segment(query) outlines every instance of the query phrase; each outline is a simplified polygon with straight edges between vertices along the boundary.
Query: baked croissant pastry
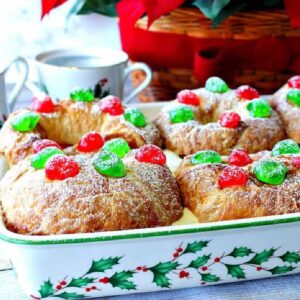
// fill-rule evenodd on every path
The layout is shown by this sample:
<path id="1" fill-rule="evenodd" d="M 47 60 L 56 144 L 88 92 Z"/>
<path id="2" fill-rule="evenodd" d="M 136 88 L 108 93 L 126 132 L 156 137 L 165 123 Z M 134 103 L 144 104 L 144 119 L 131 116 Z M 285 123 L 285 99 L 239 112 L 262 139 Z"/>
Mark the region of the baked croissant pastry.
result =
<path id="1" fill-rule="evenodd" d="M 300 143 L 300 76 L 295 76 L 290 78 L 286 84 L 278 91 L 272 96 L 271 104 L 278 113 L 281 118 L 285 128 L 288 137 L 295 140 L 298 143 Z"/>
<path id="2" fill-rule="evenodd" d="M 193 155 L 186 156 L 176 171 L 175 175 L 183 198 L 184 206 L 190 209 L 200 222 L 209 222 L 227 220 L 293 213 L 300 211 L 300 150 L 298 144 L 291 140 L 285 140 L 276 144 L 272 151 L 265 151 L 250 155 L 245 150 L 239 149 L 233 150 L 230 155 L 221 157 L 217 152 L 209 150 L 200 151 Z"/>
<path id="3" fill-rule="evenodd" d="M 170 225 L 181 217 L 183 212 L 179 190 L 174 177 L 166 165 L 166 158 L 162 150 L 154 145 L 145 145 L 136 150 L 130 150 L 126 140 L 114 139 L 102 145 L 97 133 L 92 132 L 82 138 L 76 148 L 77 154 L 69 155 L 57 147 L 40 147 L 39 152 L 26 158 L 15 165 L 6 173 L 0 184 L 0 201 L 2 205 L 5 224 L 9 230 L 22 234 L 37 235 L 45 235 L 105 231 L 153 227 Z M 96 151 L 100 144 L 101 150 Z"/>
<path id="4" fill-rule="evenodd" d="M 225 82 L 221 79 L 217 77 L 212 77 L 207 80 L 205 87 L 193 91 L 185 90 L 179 93 L 176 100 L 165 106 L 156 118 L 155 123 L 158 127 L 166 147 L 179 155 L 188 155 L 200 150 L 214 150 L 223 155 L 228 155 L 232 149 L 242 148 L 252 153 L 264 150 L 269 150 L 279 141 L 283 139 L 285 135 L 281 122 L 277 113 L 272 110 L 268 102 L 260 97 L 259 93 L 254 89 L 249 86 L 242 86 L 236 90 L 230 90 Z"/>
<path id="5" fill-rule="evenodd" d="M 12 165 L 23 159 L 32 153 L 32 144 L 38 140 L 47 138 L 63 145 L 72 145 L 78 143 L 82 135 L 94 130 L 103 133 L 106 140 L 119 137 L 124 138 L 132 148 L 136 148 L 146 144 L 152 144 L 161 145 L 161 141 L 158 129 L 150 122 L 148 122 L 141 111 L 135 108 L 124 108 L 118 98 L 113 96 L 108 96 L 102 100 L 96 99 L 85 98 L 83 93 L 79 98 L 64 100 L 54 104 L 49 97 L 42 99 L 35 99 L 32 109 L 23 109 L 10 115 L 0 132 L 0 154 L 4 155 L 9 164 Z"/>

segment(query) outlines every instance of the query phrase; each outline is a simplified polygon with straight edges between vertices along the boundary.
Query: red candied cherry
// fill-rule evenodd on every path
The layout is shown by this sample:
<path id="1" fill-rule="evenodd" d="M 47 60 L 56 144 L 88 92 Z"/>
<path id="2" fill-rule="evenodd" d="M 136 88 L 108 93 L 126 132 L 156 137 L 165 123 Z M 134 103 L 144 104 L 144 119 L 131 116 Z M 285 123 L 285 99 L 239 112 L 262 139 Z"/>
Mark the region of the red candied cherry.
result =
<path id="1" fill-rule="evenodd" d="M 108 113 L 113 116 L 115 116 L 120 115 L 124 113 L 124 110 L 121 102 L 119 98 L 118 97 L 109 95 L 109 96 L 106 97 L 100 100 L 99 104 L 100 108 L 103 112 Z"/>
<path id="2" fill-rule="evenodd" d="M 138 149 L 135 155 L 135 159 L 136 159 L 141 162 L 150 163 L 155 164 L 162 165 L 166 164 L 166 156 L 164 152 L 158 147 L 154 145 L 148 144 L 149 145 L 145 145 Z"/>
<path id="3" fill-rule="evenodd" d="M 45 173 L 48 179 L 53 180 L 63 180 L 67 178 L 76 176 L 79 172 L 80 168 L 77 162 L 76 162 L 70 158 L 64 155 L 53 155 L 47 162 L 45 168 Z"/>
<path id="4" fill-rule="evenodd" d="M 62 286 L 61 285 L 57 285 L 56 288 L 57 290 L 62 289 Z"/>
<path id="5" fill-rule="evenodd" d="M 177 250 L 178 253 L 179 251 L 179 253 L 183 251 L 183 250 L 180 246 Z"/>
<path id="6" fill-rule="evenodd" d="M 287 83 L 288 83 L 288 87 L 293 88 L 299 89 L 300 87 L 300 76 L 298 75 L 296 76 L 294 76 L 289 79 Z"/>
<path id="7" fill-rule="evenodd" d="M 32 100 L 32 109 L 37 112 L 44 113 L 49 113 L 53 112 L 54 108 L 54 104 L 52 100 L 49 96 L 46 95 L 44 98 L 33 97 Z"/>
<path id="8" fill-rule="evenodd" d="M 220 262 L 221 259 L 218 257 L 217 256 L 214 260 L 215 264 L 216 263 Z"/>
<path id="9" fill-rule="evenodd" d="M 92 131 L 88 133 L 84 135 L 83 135 L 77 146 L 77 149 L 81 152 L 91 152 L 99 150 L 103 145 L 104 144 L 104 140 L 101 135 L 98 132 Z"/>
<path id="10" fill-rule="evenodd" d="M 239 115 L 240 114 L 238 114 L 234 112 L 224 112 L 220 115 L 219 120 L 220 124 L 222 127 L 231 128 L 235 128 L 239 126 L 240 124 L 241 119 Z"/>
<path id="11" fill-rule="evenodd" d="M 247 151 L 243 149 L 237 149 L 232 151 L 228 159 L 228 163 L 231 165 L 243 167 L 241 166 L 245 166 L 251 163 L 252 161 Z"/>
<path id="12" fill-rule="evenodd" d="M 33 143 L 32 145 L 34 154 L 38 153 L 39 152 L 45 148 L 51 147 L 55 147 L 59 149 L 61 149 L 61 146 L 57 143 L 51 140 L 47 139 L 41 139 L 43 140 L 38 140 Z"/>
<path id="13" fill-rule="evenodd" d="M 258 91 L 254 88 L 248 85 L 243 85 L 238 88 L 237 88 L 235 92 L 237 97 L 241 99 L 250 100 L 255 99 L 260 97 L 260 95 Z"/>
<path id="14" fill-rule="evenodd" d="M 300 168 L 300 155 L 296 156 L 292 156 L 292 162 L 295 167 Z"/>
<path id="15" fill-rule="evenodd" d="M 174 259 L 175 258 L 179 257 L 179 253 L 177 252 L 176 251 L 173 255 Z"/>
<path id="16" fill-rule="evenodd" d="M 198 106 L 200 104 L 200 100 L 199 98 L 193 91 L 189 90 L 185 89 L 187 90 L 184 90 L 180 91 L 177 95 L 178 102 L 184 104 Z"/>
<path id="17" fill-rule="evenodd" d="M 257 272 L 258 271 L 261 271 L 263 268 L 260 266 L 256 267 Z"/>
<path id="18" fill-rule="evenodd" d="M 106 284 L 109 283 L 109 278 L 108 277 L 104 277 L 100 279 L 99 278 L 99 282 Z"/>
<path id="19" fill-rule="evenodd" d="M 205 266 L 201 267 L 202 272 L 203 271 L 206 271 L 208 268 Z"/>
<path id="20" fill-rule="evenodd" d="M 239 167 L 235 166 L 226 166 L 222 171 L 220 175 L 218 180 L 218 184 L 220 188 L 224 188 L 234 186 L 242 186 L 246 185 L 248 178 L 247 174 L 244 170 Z"/>

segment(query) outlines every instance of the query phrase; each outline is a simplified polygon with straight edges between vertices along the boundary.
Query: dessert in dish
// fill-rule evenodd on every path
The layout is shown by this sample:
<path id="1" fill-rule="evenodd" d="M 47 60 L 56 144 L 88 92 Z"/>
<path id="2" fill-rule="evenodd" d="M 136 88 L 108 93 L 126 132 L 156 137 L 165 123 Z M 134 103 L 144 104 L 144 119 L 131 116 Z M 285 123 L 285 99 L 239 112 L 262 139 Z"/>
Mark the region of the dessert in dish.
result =
<path id="1" fill-rule="evenodd" d="M 146 145 L 131 151 L 126 141 L 119 138 L 104 143 L 99 133 L 91 132 L 82 137 L 78 144 L 69 151 L 64 151 L 55 146 L 47 145 L 48 141 L 35 146 L 36 153 L 26 158 L 10 168 L 3 178 L 0 184 L 0 200 L 2 204 L 4 221 L 8 229 L 17 233 L 35 235 L 44 235 L 103 231 L 153 227 L 170 225 L 181 217 L 183 212 L 179 190 L 174 177 L 166 165 L 166 157 L 163 151 L 155 145 Z"/>
<path id="2" fill-rule="evenodd" d="M 49 139 L 64 145 L 72 145 L 78 143 L 82 135 L 93 130 L 100 132 L 104 135 L 105 140 L 120 137 L 125 139 L 133 149 L 139 147 L 145 144 L 152 144 L 161 145 L 161 140 L 158 130 L 152 123 L 147 121 L 141 111 L 135 108 L 124 108 L 118 98 L 113 96 L 108 96 L 100 100 L 94 99 L 93 95 L 86 91 L 79 90 L 78 92 L 71 95 L 71 99 L 60 101 L 55 105 L 49 97 L 42 99 L 34 99 L 33 104 L 31 109 L 23 109 L 11 114 L 6 122 L 0 132 L 0 154 L 4 155 L 9 165 L 13 165 L 34 152 L 32 146 L 35 141 L 42 139 Z"/>
<path id="3" fill-rule="evenodd" d="M 189 155 L 201 150 L 205 150 L 209 149 L 214 150 L 223 155 L 229 154 L 232 149 L 238 148 L 242 148 L 252 153 L 264 150 L 270 150 L 276 143 L 284 138 L 284 131 L 280 120 L 278 114 L 274 111 L 266 100 L 262 99 L 257 91 L 249 86 L 242 86 L 236 90 L 230 90 L 225 82 L 221 78 L 213 77 L 207 80 L 205 87 L 193 91 L 185 90 L 179 93 L 176 100 L 164 107 L 155 120 L 155 124 L 158 126 L 166 148 L 173 151 L 179 155 Z"/>
<path id="4" fill-rule="evenodd" d="M 243 149 L 234 149 L 229 156 L 220 156 L 217 152 L 210 150 L 199 151 L 193 155 L 186 156 L 175 172 L 175 176 L 183 198 L 184 206 L 190 209 L 200 222 L 206 222 L 246 218 L 300 212 L 300 150 L 298 145 L 295 141 L 288 139 L 277 143 L 271 151 L 264 151 L 250 155 Z"/>
<path id="5" fill-rule="evenodd" d="M 285 128 L 288 137 L 295 140 L 296 142 L 300 143 L 300 76 L 295 76 L 290 78 L 286 84 L 278 91 L 274 95 L 271 100 L 271 104 L 278 113 L 281 118 Z"/>

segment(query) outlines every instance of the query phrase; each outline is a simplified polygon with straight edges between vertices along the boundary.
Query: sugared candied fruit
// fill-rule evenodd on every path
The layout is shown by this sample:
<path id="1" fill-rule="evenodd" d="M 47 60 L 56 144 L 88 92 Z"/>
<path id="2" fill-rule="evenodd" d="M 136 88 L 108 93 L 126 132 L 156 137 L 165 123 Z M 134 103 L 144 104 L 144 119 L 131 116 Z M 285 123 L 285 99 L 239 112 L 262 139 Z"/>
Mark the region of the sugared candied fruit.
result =
<path id="1" fill-rule="evenodd" d="M 148 144 L 149 145 L 145 145 L 138 149 L 135 155 L 135 157 L 138 161 L 142 162 L 155 164 L 164 165 L 166 164 L 166 156 L 162 149 L 154 145 Z"/>
<path id="2" fill-rule="evenodd" d="M 245 166 L 251 163 L 252 161 L 247 151 L 243 149 L 236 149 L 232 151 L 228 159 L 228 163 L 231 165 L 239 166 L 240 167 Z"/>
<path id="3" fill-rule="evenodd" d="M 210 150 L 202 150 L 204 151 L 199 151 L 192 156 L 191 159 L 191 163 L 195 165 L 199 164 L 212 163 L 220 163 L 222 162 L 222 158 L 221 157 L 216 151 Z"/>
<path id="4" fill-rule="evenodd" d="M 298 75 L 291 77 L 288 81 L 288 87 L 293 88 L 300 89 L 300 76 Z"/>
<path id="5" fill-rule="evenodd" d="M 241 119 L 239 115 L 240 114 L 238 114 L 234 112 L 224 112 L 220 115 L 219 120 L 220 124 L 222 127 L 229 128 L 235 128 L 239 126 L 240 124 Z"/>
<path id="6" fill-rule="evenodd" d="M 200 104 L 200 99 L 198 95 L 194 92 L 186 89 L 187 90 L 184 90 L 180 91 L 177 95 L 178 102 L 183 104 L 197 106 Z"/>
<path id="7" fill-rule="evenodd" d="M 206 81 L 205 86 L 206 90 L 211 91 L 209 92 L 220 93 L 224 93 L 230 90 L 229 89 L 229 88 L 225 81 L 218 77 L 211 77 Z"/>
<path id="8" fill-rule="evenodd" d="M 237 88 L 235 92 L 237 97 L 241 99 L 248 100 L 252 100 L 260 97 L 260 95 L 258 91 L 254 88 L 248 85 L 243 85 L 238 88 Z"/>
<path id="9" fill-rule="evenodd" d="M 257 100 L 252 100 L 252 101 L 248 103 L 247 107 L 246 107 L 252 117 L 257 118 L 266 118 L 270 116 L 272 111 L 270 104 L 266 101 L 262 99 L 255 99 Z"/>
<path id="10" fill-rule="evenodd" d="M 126 121 L 130 122 L 132 124 L 136 127 L 142 127 L 146 126 L 146 120 L 144 115 L 139 109 L 135 108 L 127 108 L 125 111 L 124 117 Z"/>
<path id="11" fill-rule="evenodd" d="M 32 156 L 31 155 L 30 161 L 31 159 L 31 166 L 36 169 L 44 169 L 47 162 L 52 156 L 60 154 L 63 154 L 63 152 L 59 149 L 56 147 L 47 147 Z"/>
<path id="12" fill-rule="evenodd" d="M 248 180 L 248 176 L 246 172 L 241 168 L 236 166 L 226 166 L 222 171 L 220 175 L 218 180 L 218 184 L 220 188 L 224 188 L 234 186 L 245 186 Z"/>
<path id="13" fill-rule="evenodd" d="M 23 132 L 27 132 L 32 130 L 35 129 L 38 123 L 40 118 L 38 114 L 34 112 L 27 112 L 20 114 L 15 117 L 12 122 L 12 126 L 15 131 Z"/>
<path id="14" fill-rule="evenodd" d="M 71 92 L 70 97 L 70 99 L 76 102 L 91 102 L 95 99 L 93 91 L 89 89 L 78 89 Z"/>
<path id="15" fill-rule="evenodd" d="M 55 147 L 59 149 L 61 149 L 61 146 L 57 143 L 51 140 L 47 139 L 41 139 L 43 140 L 38 140 L 34 142 L 33 142 L 32 146 L 34 154 L 39 152 L 45 148 L 50 147 Z"/>
<path id="16" fill-rule="evenodd" d="M 45 173 L 48 179 L 53 180 L 63 180 L 71 177 L 75 177 L 80 171 L 80 167 L 78 163 L 71 158 L 64 155 L 55 155 L 48 159 L 48 160 L 45 167 Z"/>
<path id="17" fill-rule="evenodd" d="M 281 155 L 284 154 L 296 154 L 300 153 L 300 149 L 298 144 L 294 141 L 291 139 L 287 139 L 277 143 L 273 148 L 272 151 L 272 155 L 275 156 Z"/>
<path id="18" fill-rule="evenodd" d="M 293 88 L 288 91 L 286 96 L 287 100 L 291 102 L 297 106 L 300 106 L 300 89 L 297 89 Z"/>
<path id="19" fill-rule="evenodd" d="M 111 115 L 114 116 L 122 115 L 124 112 L 124 110 L 121 102 L 119 98 L 118 97 L 109 95 L 99 101 L 99 106 L 102 111 Z"/>
<path id="20" fill-rule="evenodd" d="M 130 150 L 130 148 L 128 144 L 124 139 L 120 138 L 115 138 L 117 139 L 113 139 L 105 143 L 103 147 L 103 150 L 117 154 L 120 158 L 123 158 Z"/>
<path id="21" fill-rule="evenodd" d="M 54 104 L 50 96 L 47 95 L 42 98 L 37 97 L 33 97 L 32 100 L 32 109 L 37 112 L 42 113 L 49 113 L 53 112 L 54 108 Z"/>
<path id="22" fill-rule="evenodd" d="M 103 145 L 104 143 L 104 141 L 102 137 L 98 132 L 92 131 L 88 133 L 84 135 L 83 135 L 77 146 L 77 149 L 81 152 L 91 152 L 99 150 Z"/>
<path id="23" fill-rule="evenodd" d="M 168 112 L 169 114 L 169 119 L 171 123 L 183 123 L 194 119 L 194 114 L 192 110 L 189 107 L 185 106 L 180 106 L 178 107 L 173 109 Z"/>

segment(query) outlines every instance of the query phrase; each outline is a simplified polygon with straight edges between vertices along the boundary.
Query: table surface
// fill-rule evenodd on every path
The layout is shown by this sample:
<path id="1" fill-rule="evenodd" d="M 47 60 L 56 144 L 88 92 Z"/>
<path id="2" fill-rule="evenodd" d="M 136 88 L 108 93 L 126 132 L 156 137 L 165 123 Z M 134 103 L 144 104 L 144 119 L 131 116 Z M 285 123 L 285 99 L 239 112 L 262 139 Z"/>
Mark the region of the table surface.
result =
<path id="1" fill-rule="evenodd" d="M 123 300 L 140 300 L 138 299 L 147 300 L 145 299 L 154 300 L 180 299 L 191 300 L 201 299 L 210 300 L 237 300 L 243 298 L 243 300 L 266 300 L 270 299 L 275 300 L 280 300 L 284 299 L 291 300 L 300 300 L 300 275 L 289 275 L 270 279 L 248 281 L 244 281 L 236 283 L 203 287 L 177 290 L 173 290 L 162 292 L 138 294 L 126 296 L 106 297 L 100 299 Z M 15 273 L 7 258 L 5 257 L 0 243 L 0 300 L 25 300 L 29 299 L 22 291 L 17 280 Z M 24 89 L 20 97 L 21 101 L 17 102 L 16 109 L 28 105 L 31 95 L 29 91 Z"/>

